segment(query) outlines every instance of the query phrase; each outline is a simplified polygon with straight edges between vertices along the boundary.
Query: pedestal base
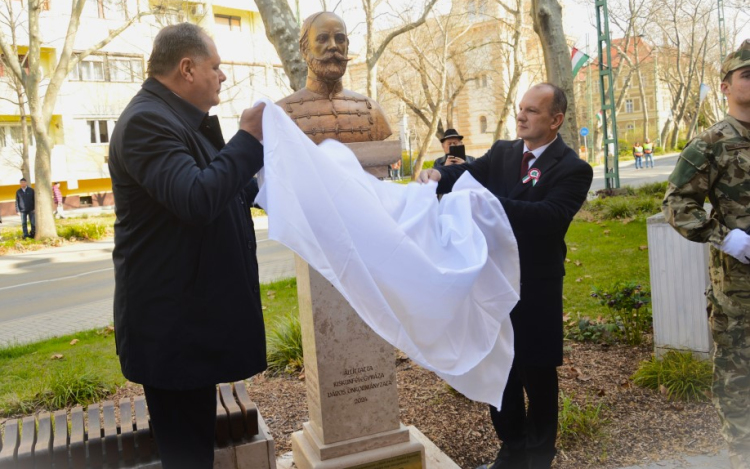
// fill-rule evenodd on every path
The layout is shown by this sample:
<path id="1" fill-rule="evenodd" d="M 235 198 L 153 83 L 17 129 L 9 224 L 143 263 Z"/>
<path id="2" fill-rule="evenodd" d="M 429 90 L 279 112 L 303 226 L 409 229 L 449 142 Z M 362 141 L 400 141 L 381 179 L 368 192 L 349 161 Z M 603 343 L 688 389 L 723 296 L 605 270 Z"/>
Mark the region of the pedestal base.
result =
<path id="1" fill-rule="evenodd" d="M 327 459 L 321 459 L 321 455 L 339 454 L 334 445 L 323 445 L 315 436 L 308 426 L 292 435 L 292 445 L 296 469 L 426 469 L 425 449 L 423 444 L 411 433 L 409 428 L 404 427 L 394 432 L 385 432 L 389 435 L 379 434 L 358 438 L 356 442 L 350 441 L 342 443 L 349 448 L 359 447 L 361 451 Z M 403 441 L 383 446 L 383 441 L 391 440 L 395 437 Z"/>

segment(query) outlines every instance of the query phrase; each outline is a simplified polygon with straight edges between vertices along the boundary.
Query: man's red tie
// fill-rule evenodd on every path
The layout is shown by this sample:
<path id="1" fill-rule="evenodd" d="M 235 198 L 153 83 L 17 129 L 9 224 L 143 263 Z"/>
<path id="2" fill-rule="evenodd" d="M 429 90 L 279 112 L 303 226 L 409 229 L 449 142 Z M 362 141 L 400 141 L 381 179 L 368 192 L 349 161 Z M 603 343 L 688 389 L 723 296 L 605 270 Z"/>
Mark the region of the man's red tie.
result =
<path id="1" fill-rule="evenodd" d="M 534 154 L 532 152 L 528 151 L 524 152 L 521 166 L 520 177 L 523 178 L 527 175 L 529 168 L 529 162 L 534 158 Z"/>

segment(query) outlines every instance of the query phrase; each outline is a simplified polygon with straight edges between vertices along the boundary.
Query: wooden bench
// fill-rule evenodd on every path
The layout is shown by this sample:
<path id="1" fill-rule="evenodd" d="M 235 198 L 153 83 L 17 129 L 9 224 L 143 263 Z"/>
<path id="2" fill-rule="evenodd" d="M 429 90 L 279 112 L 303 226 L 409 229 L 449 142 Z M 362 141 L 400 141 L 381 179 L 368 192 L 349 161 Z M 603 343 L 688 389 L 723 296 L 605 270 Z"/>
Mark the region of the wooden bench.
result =
<path id="1" fill-rule="evenodd" d="M 112 401 L 89 405 L 86 410 L 79 406 L 72 409 L 69 416 L 66 410 L 43 412 L 33 416 L 10 420 L 5 423 L 3 436 L 0 440 L 0 469 L 27 469 L 145 468 L 152 469 L 161 468 L 157 448 L 151 432 L 145 398 L 140 396 L 133 399 L 123 398 L 116 404 Z M 256 406 L 250 399 L 243 381 L 232 384 L 222 384 L 217 387 L 217 417 L 215 437 L 215 469 L 276 469 L 274 443 L 257 410 Z M 117 425 L 116 413 L 119 413 L 121 425 Z"/>

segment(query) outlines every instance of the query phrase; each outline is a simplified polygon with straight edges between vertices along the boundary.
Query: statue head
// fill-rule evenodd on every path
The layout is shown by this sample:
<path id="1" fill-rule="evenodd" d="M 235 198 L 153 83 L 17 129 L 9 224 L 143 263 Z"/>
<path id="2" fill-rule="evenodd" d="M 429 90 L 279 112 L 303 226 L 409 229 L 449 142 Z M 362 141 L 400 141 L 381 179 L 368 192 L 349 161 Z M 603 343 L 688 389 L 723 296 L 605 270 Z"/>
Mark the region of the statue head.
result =
<path id="1" fill-rule="evenodd" d="M 319 12 L 308 17 L 302 24 L 299 41 L 301 54 L 308 65 L 308 70 L 317 78 L 324 81 L 338 81 L 344 75 L 348 60 L 348 49 L 349 41 L 345 25 L 342 19 L 333 13 L 329 12 Z"/>

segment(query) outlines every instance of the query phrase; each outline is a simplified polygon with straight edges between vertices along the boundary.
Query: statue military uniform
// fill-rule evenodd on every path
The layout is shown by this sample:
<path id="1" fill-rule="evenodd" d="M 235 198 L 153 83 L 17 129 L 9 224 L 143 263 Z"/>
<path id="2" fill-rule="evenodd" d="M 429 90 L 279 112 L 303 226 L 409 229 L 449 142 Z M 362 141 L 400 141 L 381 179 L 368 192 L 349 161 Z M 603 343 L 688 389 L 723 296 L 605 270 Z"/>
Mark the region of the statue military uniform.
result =
<path id="1" fill-rule="evenodd" d="M 744 123 L 730 115 L 692 140 L 682 152 L 670 177 L 663 208 L 667 221 L 684 237 L 695 242 L 710 243 L 709 277 L 710 283 L 707 293 L 711 329 L 715 344 L 714 363 L 713 397 L 722 422 L 722 433 L 729 445 L 731 462 L 734 469 L 750 469 L 750 266 L 726 252 L 727 237 L 733 229 L 750 232 L 750 123 Z M 750 39 L 734 53 L 728 56 L 722 66 L 722 78 L 740 68 L 750 67 Z M 703 206 L 707 196 L 712 205 L 711 215 L 707 216 Z"/>

